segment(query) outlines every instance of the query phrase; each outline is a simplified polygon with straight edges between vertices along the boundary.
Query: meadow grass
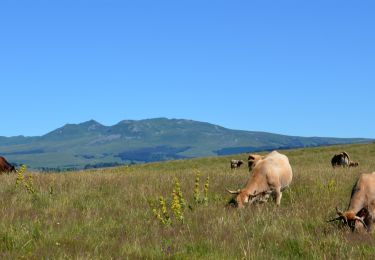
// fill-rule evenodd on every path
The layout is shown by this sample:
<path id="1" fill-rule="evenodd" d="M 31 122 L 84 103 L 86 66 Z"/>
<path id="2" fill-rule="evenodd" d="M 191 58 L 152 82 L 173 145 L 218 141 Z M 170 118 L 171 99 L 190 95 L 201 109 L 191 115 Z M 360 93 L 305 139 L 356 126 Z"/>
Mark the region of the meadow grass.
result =
<path id="1" fill-rule="evenodd" d="M 247 160 L 247 154 L 231 156 L 172 161 L 106 169 L 46 174 L 25 172 L 25 180 L 32 179 L 33 193 L 23 185 L 16 185 L 17 175 L 6 174 L 0 175 L 0 259 L 24 258 L 29 259 L 162 259 L 166 258 L 191 259 L 327 259 L 352 258 L 369 259 L 375 257 L 375 234 L 352 233 L 348 228 L 340 228 L 339 223 L 325 223 L 335 215 L 335 206 L 346 210 L 353 185 L 361 173 L 375 171 L 375 144 L 355 145 L 323 147 L 281 151 L 289 157 L 294 175 L 290 188 L 283 193 L 280 208 L 272 201 L 268 203 L 253 205 L 240 210 L 225 206 L 232 196 L 226 192 L 225 188 L 235 189 L 244 187 L 249 175 L 246 167 L 230 170 L 230 158 Z M 331 168 L 330 161 L 332 154 L 346 150 L 353 159 L 359 161 L 360 166 L 356 168 Z M 168 225 L 162 224 L 155 216 L 152 210 L 161 196 L 165 198 L 172 223 Z M 184 198 L 183 221 L 176 220 L 170 207 L 179 192 Z M 196 172 L 200 172 L 199 187 L 203 203 L 196 199 Z M 208 192 L 203 189 L 208 176 L 209 180 Z M 176 180 L 180 183 L 176 192 Z"/>

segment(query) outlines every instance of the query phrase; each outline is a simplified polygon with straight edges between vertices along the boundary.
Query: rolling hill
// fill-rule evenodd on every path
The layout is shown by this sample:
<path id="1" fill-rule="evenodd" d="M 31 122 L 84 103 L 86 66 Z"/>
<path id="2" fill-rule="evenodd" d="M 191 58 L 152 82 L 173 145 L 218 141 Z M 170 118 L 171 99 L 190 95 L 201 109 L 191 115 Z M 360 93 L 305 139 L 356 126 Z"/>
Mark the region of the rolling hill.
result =
<path id="1" fill-rule="evenodd" d="M 113 126 L 105 126 L 93 120 L 77 124 L 67 124 L 42 136 L 28 137 L 21 136 L 11 137 L 0 137 L 0 155 L 7 157 L 12 163 L 25 164 L 32 168 L 37 169 L 57 168 L 62 169 L 76 169 L 111 166 L 122 164 L 180 159 L 207 156 L 225 155 L 276 149 L 323 146 L 328 145 L 371 142 L 371 139 L 359 138 L 296 137 L 262 132 L 234 130 L 208 123 L 182 119 L 155 118 L 143 120 L 124 120 Z"/>

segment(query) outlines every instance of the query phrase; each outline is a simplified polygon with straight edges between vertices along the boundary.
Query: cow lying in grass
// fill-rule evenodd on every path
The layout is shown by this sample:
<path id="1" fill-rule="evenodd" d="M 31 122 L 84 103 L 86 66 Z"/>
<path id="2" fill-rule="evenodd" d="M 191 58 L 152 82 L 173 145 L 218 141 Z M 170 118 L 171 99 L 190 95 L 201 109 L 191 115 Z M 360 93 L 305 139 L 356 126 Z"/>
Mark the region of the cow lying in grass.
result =
<path id="1" fill-rule="evenodd" d="M 329 222 L 337 220 L 342 220 L 344 224 L 348 225 L 352 230 L 359 230 L 364 228 L 368 231 L 371 231 L 372 223 L 374 222 L 375 212 L 375 172 L 371 173 L 361 175 L 353 187 L 350 202 L 348 208 L 345 212 L 342 212 L 336 208 L 336 212 L 338 217 L 331 220 Z"/>
<path id="2" fill-rule="evenodd" d="M 359 163 L 357 162 L 350 161 L 349 163 L 349 167 L 358 167 L 359 165 Z"/>
<path id="3" fill-rule="evenodd" d="M 257 201 L 267 201 L 267 200 L 271 194 L 275 194 L 276 198 L 276 204 L 280 205 L 282 194 L 282 190 L 289 186 L 292 180 L 292 169 L 286 156 L 275 151 L 273 151 L 264 157 L 256 156 L 258 158 L 252 164 L 252 173 L 246 184 L 245 188 L 236 191 L 226 190 L 232 194 L 236 194 L 235 199 L 230 202 L 239 208 L 243 208 L 247 203 L 251 204 Z"/>

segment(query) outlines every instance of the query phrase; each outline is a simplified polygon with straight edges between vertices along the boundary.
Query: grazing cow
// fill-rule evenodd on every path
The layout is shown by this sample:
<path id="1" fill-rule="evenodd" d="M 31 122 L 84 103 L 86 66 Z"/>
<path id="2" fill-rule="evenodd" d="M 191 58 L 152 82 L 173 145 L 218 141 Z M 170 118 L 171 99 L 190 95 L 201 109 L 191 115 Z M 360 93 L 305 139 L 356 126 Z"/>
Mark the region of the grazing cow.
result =
<path id="1" fill-rule="evenodd" d="M 264 158 L 265 157 L 257 154 L 250 154 L 248 158 L 248 167 L 250 172 L 252 169 L 258 161 Z"/>
<path id="2" fill-rule="evenodd" d="M 7 172 L 16 172 L 15 167 L 9 163 L 7 161 L 4 157 L 0 156 L 0 173 Z"/>
<path id="3" fill-rule="evenodd" d="M 238 160 L 232 159 L 231 162 L 231 169 L 233 169 L 240 168 L 240 167 L 243 163 L 243 161 L 242 160 Z"/>
<path id="4" fill-rule="evenodd" d="M 237 195 L 233 203 L 236 207 L 243 208 L 246 203 L 252 204 L 256 201 L 266 201 L 272 193 L 276 195 L 276 204 L 280 205 L 283 190 L 288 187 L 292 180 L 292 169 L 286 156 L 275 151 L 274 151 L 262 158 L 258 157 L 257 162 L 253 165 L 252 173 L 246 184 L 245 188 L 235 191 L 227 190 L 229 193 Z"/>
<path id="5" fill-rule="evenodd" d="M 359 163 L 357 162 L 350 161 L 349 166 L 350 167 L 355 167 L 359 166 Z"/>
<path id="6" fill-rule="evenodd" d="M 342 153 L 336 154 L 332 157 L 331 162 L 332 167 L 342 166 L 343 167 L 355 167 L 359 166 L 359 163 L 357 162 L 351 161 L 349 156 L 348 153 L 344 152 L 340 152 Z"/>
<path id="7" fill-rule="evenodd" d="M 346 152 L 342 152 L 338 154 L 336 154 L 332 157 L 331 162 L 332 167 L 342 166 L 344 167 L 349 166 L 350 162 L 350 158 L 348 154 Z"/>
<path id="8" fill-rule="evenodd" d="M 367 231 L 371 231 L 371 226 L 375 219 L 375 172 L 361 175 L 353 187 L 350 202 L 348 208 L 345 212 L 342 212 L 336 208 L 336 212 L 338 217 L 329 221 L 341 220 L 350 227 L 353 231 L 363 228 L 367 229 Z"/>

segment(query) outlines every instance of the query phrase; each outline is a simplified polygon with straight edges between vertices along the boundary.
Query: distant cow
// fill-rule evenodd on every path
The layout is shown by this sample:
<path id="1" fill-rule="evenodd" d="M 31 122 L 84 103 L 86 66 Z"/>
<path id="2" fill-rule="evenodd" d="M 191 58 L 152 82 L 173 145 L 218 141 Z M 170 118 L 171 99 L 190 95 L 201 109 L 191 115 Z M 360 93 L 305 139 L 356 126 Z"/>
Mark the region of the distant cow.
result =
<path id="1" fill-rule="evenodd" d="M 9 163 L 7 161 L 4 157 L 0 156 L 0 173 L 7 172 L 16 172 L 15 167 Z"/>
<path id="2" fill-rule="evenodd" d="M 345 212 L 342 212 L 336 208 L 336 212 L 338 217 L 329 221 L 341 220 L 350 227 L 353 231 L 364 228 L 371 232 L 371 227 L 375 219 L 375 172 L 372 173 L 361 174 L 359 178 L 353 187 L 350 202 L 348 208 Z"/>
<path id="3" fill-rule="evenodd" d="M 243 161 L 242 160 L 238 160 L 232 159 L 230 163 L 231 167 L 231 169 L 233 169 L 240 168 L 240 167 L 243 163 Z"/>
<path id="4" fill-rule="evenodd" d="M 357 167 L 359 164 L 360 163 L 356 162 L 351 161 L 349 156 L 348 153 L 344 152 L 340 152 L 342 153 L 336 154 L 332 157 L 331 162 L 332 167 L 342 166 L 343 167 Z"/>
<path id="5" fill-rule="evenodd" d="M 236 207 L 243 208 L 246 203 L 253 203 L 256 201 L 266 201 L 271 194 L 276 194 L 276 204 L 280 205 L 283 190 L 288 187 L 292 180 L 292 169 L 286 156 L 275 151 L 274 151 L 263 157 L 259 157 L 252 170 L 252 173 L 246 184 L 245 188 L 235 191 L 227 190 L 229 193 L 237 195 L 233 203 Z"/>
<path id="6" fill-rule="evenodd" d="M 359 163 L 357 162 L 352 162 L 352 160 L 349 164 L 349 167 L 355 167 L 359 166 Z"/>

